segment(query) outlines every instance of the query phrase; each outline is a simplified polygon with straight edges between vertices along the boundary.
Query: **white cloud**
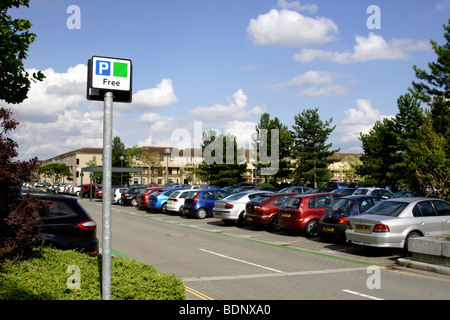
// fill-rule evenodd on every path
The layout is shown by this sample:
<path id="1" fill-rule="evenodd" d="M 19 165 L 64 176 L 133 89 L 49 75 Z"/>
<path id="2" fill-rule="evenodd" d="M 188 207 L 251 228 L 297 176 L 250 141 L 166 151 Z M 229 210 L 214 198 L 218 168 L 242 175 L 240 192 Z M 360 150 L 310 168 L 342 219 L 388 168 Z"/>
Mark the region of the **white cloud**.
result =
<path id="1" fill-rule="evenodd" d="M 162 79 L 162 81 L 157 84 L 155 88 L 151 88 L 140 90 L 133 94 L 132 103 L 120 104 L 118 108 L 121 110 L 128 110 L 139 111 L 161 107 L 166 107 L 174 104 L 179 101 L 174 92 L 172 81 L 171 79 Z"/>
<path id="2" fill-rule="evenodd" d="M 434 7 L 436 10 L 441 11 L 445 11 L 450 9 L 450 0 L 445 0 L 437 3 Z"/>
<path id="3" fill-rule="evenodd" d="M 319 88 L 315 87 L 312 87 L 308 89 L 306 89 L 296 95 L 306 97 L 320 97 L 339 96 L 347 94 L 350 90 L 351 89 L 340 84 L 336 84 L 336 85 L 327 86 Z"/>
<path id="4" fill-rule="evenodd" d="M 356 44 L 353 49 L 353 52 L 346 51 L 344 52 L 337 52 L 320 50 L 305 48 L 301 52 L 294 55 L 293 59 L 298 62 L 305 63 L 311 62 L 316 59 L 324 61 L 329 61 L 342 64 L 351 63 L 362 63 L 374 60 L 406 60 L 410 58 L 409 52 L 430 50 L 430 46 L 428 42 L 424 41 L 417 41 L 406 39 L 393 39 L 388 42 L 381 36 L 371 32 L 368 37 L 358 36 L 355 37 Z"/>
<path id="5" fill-rule="evenodd" d="M 280 11 L 273 9 L 268 13 L 260 15 L 257 19 L 251 19 L 247 31 L 250 39 L 254 44 L 261 45 L 287 46 L 292 47 L 302 47 L 310 45 L 315 45 L 327 43 L 335 39 L 335 35 L 338 31 L 338 27 L 332 20 L 322 17 L 311 18 L 294 11 L 283 9 Z"/>
<path id="6" fill-rule="evenodd" d="M 283 89 L 287 87 L 299 87 L 311 85 L 318 85 L 331 84 L 333 81 L 334 74 L 329 72 L 312 70 L 297 76 L 287 81 L 278 83 L 279 84 L 269 85 L 273 89 Z"/>
<path id="7" fill-rule="evenodd" d="M 344 114 L 341 120 L 336 124 L 336 128 L 332 135 L 335 141 L 334 145 L 337 145 L 341 147 L 341 152 L 362 152 L 360 139 L 360 133 L 367 134 L 372 128 L 376 121 L 380 121 L 386 118 L 394 117 L 391 115 L 382 115 L 380 111 L 372 106 L 370 100 L 358 99 L 356 102 L 357 108 L 350 108 L 344 111 Z"/>
<path id="8" fill-rule="evenodd" d="M 236 119 L 241 119 L 256 115 L 262 114 L 264 111 L 263 107 L 256 106 L 249 110 L 247 110 L 247 102 L 248 98 L 244 93 L 242 89 L 240 89 L 234 93 L 232 99 L 228 98 L 229 104 L 227 105 L 217 104 L 213 106 L 209 107 L 198 107 L 190 110 L 188 114 L 193 117 L 197 120 L 210 121 L 226 121 Z"/>

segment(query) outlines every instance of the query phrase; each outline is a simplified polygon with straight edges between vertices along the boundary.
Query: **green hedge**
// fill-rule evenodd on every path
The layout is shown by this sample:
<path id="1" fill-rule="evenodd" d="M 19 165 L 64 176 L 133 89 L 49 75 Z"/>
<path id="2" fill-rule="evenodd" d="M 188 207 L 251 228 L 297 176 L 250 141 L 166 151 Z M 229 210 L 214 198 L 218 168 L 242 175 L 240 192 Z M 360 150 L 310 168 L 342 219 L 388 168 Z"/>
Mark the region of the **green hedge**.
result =
<path id="1" fill-rule="evenodd" d="M 66 251 L 54 249 L 42 249 L 42 252 L 30 260 L 18 263 L 5 262 L 0 265 L 0 300 L 102 300 L 101 274 L 102 268 L 102 255 L 92 255 L 71 251 Z M 185 289 L 182 280 L 171 274 L 160 273 L 152 266 L 140 263 L 128 258 L 111 257 L 111 299 L 116 300 L 186 300 Z M 78 271 L 80 282 L 73 281 L 77 276 Z"/>

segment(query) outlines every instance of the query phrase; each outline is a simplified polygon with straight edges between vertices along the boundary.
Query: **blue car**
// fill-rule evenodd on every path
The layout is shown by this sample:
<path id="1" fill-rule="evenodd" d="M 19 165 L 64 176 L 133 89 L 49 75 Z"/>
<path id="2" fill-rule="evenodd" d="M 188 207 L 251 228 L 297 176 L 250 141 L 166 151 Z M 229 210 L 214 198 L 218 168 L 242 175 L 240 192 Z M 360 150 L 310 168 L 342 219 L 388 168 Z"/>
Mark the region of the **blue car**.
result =
<path id="1" fill-rule="evenodd" d="M 200 219 L 204 219 L 208 216 L 212 216 L 212 210 L 216 201 L 225 198 L 230 195 L 230 193 L 220 189 L 213 189 L 209 190 L 200 190 L 192 191 L 186 196 L 183 209 L 183 215 L 191 215 L 195 216 Z"/>
<path id="2" fill-rule="evenodd" d="M 167 211 L 166 206 L 168 199 L 170 195 L 174 190 L 179 190 L 184 188 L 170 188 L 168 189 L 161 190 L 161 192 L 157 192 L 149 197 L 147 205 L 147 208 L 151 210 L 158 210 L 164 213 Z"/>
<path id="3" fill-rule="evenodd" d="M 325 240 L 332 238 L 336 238 L 345 239 L 346 221 L 348 217 L 362 214 L 372 207 L 383 201 L 383 198 L 377 196 L 355 195 L 351 195 L 336 199 L 330 204 L 323 214 L 318 224 L 318 235 Z"/>

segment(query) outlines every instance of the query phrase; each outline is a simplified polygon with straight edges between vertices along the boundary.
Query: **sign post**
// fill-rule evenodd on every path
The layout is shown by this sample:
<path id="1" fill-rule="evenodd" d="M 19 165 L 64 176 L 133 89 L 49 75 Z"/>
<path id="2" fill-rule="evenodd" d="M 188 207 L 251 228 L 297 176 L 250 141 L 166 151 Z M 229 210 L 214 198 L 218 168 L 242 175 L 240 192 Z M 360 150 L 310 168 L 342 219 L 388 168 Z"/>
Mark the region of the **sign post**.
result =
<path id="1" fill-rule="evenodd" d="M 103 175 L 102 226 L 102 300 L 111 300 L 111 224 L 112 170 L 112 133 L 113 101 L 130 103 L 132 99 L 132 83 L 131 79 L 132 71 L 132 65 L 130 60 L 119 59 L 93 56 L 88 62 L 87 100 L 104 100 L 103 139 Z"/>

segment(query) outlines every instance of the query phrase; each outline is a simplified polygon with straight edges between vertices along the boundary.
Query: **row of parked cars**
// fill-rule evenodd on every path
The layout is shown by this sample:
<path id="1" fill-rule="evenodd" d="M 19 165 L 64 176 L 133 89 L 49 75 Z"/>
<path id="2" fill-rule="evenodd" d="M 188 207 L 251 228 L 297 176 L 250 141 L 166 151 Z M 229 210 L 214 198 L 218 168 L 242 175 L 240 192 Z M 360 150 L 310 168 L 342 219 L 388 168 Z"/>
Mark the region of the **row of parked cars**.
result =
<path id="1" fill-rule="evenodd" d="M 408 191 L 395 194 L 384 188 L 350 188 L 350 187 L 314 189 L 298 186 L 289 187 L 279 191 L 273 190 L 266 190 L 252 186 L 241 186 L 221 188 L 213 186 L 187 186 L 173 185 L 164 187 L 136 186 L 115 189 L 113 198 L 117 204 L 133 205 L 140 209 L 191 216 L 201 219 L 208 217 L 222 220 L 225 225 L 245 224 L 257 227 L 266 227 L 275 231 L 300 232 L 309 237 L 320 237 L 325 240 L 338 239 L 365 246 L 402 248 L 407 249 L 409 238 L 420 236 L 450 233 L 450 205 L 447 201 L 419 196 L 413 192 Z"/>

